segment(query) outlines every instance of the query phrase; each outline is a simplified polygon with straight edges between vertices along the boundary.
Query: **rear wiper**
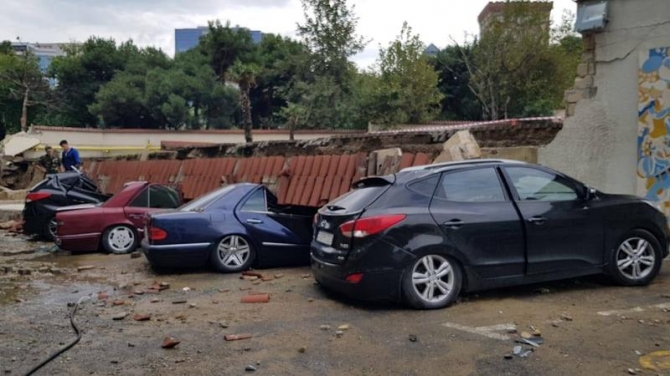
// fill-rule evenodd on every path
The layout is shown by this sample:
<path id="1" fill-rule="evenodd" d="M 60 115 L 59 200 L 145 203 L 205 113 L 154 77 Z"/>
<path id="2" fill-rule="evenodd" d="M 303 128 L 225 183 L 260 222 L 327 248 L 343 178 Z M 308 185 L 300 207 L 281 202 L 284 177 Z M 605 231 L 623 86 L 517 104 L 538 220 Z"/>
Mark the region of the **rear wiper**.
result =
<path id="1" fill-rule="evenodd" d="M 326 206 L 328 210 L 332 211 L 336 211 L 345 210 L 345 208 L 340 206 L 334 205 L 329 205 L 327 206 Z"/>

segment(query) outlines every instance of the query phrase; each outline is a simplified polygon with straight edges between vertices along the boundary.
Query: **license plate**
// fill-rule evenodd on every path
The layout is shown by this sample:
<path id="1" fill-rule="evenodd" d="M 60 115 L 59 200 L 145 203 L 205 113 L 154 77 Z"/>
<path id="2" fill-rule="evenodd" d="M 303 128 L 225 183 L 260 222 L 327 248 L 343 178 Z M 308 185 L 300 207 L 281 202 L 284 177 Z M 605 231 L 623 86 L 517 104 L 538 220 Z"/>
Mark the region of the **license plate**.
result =
<path id="1" fill-rule="evenodd" d="M 321 231 L 320 230 L 317 234 L 316 240 L 319 242 L 329 246 L 332 245 L 333 239 L 333 234 L 327 232 Z"/>

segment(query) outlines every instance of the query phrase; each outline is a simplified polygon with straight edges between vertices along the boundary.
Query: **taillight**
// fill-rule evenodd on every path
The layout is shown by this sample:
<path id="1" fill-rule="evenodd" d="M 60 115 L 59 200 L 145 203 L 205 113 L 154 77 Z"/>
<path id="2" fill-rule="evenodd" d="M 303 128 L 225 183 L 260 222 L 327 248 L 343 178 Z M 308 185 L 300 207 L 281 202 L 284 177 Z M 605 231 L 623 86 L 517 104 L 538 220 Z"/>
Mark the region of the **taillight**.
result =
<path id="1" fill-rule="evenodd" d="M 167 232 L 159 228 L 155 227 L 150 227 L 149 230 L 149 239 L 153 241 L 159 241 L 163 240 L 167 238 Z"/>
<path id="2" fill-rule="evenodd" d="M 345 281 L 352 284 L 356 284 L 360 282 L 361 281 L 363 277 L 363 273 L 358 273 L 354 274 L 351 274 L 346 277 Z"/>
<path id="3" fill-rule="evenodd" d="M 26 195 L 26 203 L 28 203 L 45 199 L 51 196 L 51 194 L 47 192 L 33 192 L 35 193 L 30 193 Z"/>
<path id="4" fill-rule="evenodd" d="M 346 222 L 339 226 L 340 231 L 344 236 L 348 237 L 361 238 L 381 232 L 395 225 L 405 219 L 407 215 L 401 214 L 394 215 L 383 215 L 363 218 Z"/>

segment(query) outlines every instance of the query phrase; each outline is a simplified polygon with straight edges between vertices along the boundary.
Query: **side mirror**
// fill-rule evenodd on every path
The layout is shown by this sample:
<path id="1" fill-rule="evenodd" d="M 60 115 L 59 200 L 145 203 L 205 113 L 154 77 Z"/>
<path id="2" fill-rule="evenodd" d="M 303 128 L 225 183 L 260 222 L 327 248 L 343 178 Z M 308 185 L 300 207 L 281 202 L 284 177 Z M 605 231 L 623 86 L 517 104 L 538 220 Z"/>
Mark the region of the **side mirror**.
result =
<path id="1" fill-rule="evenodd" d="M 587 202 L 588 201 L 595 199 L 597 196 L 597 190 L 594 188 L 589 187 L 585 187 L 585 193 L 584 198 Z"/>

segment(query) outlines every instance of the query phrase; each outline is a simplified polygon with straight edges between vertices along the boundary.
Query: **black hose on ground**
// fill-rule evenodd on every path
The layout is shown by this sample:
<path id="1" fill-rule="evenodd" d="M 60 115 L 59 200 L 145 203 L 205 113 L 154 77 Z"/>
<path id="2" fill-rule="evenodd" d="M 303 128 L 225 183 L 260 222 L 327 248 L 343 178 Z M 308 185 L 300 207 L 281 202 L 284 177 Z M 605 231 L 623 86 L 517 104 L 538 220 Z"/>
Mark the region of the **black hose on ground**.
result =
<path id="1" fill-rule="evenodd" d="M 88 297 L 84 296 L 75 304 L 70 315 L 70 323 L 75 332 L 77 336 L 72 342 L 68 344 L 64 347 L 56 352 L 26 373 L 26 376 L 32 375 L 44 366 L 71 348 L 79 342 L 82 336 L 81 333 L 74 320 L 74 317 L 80 305 L 83 300 L 88 299 Z"/>

